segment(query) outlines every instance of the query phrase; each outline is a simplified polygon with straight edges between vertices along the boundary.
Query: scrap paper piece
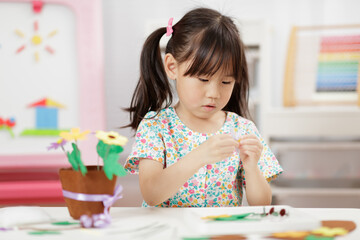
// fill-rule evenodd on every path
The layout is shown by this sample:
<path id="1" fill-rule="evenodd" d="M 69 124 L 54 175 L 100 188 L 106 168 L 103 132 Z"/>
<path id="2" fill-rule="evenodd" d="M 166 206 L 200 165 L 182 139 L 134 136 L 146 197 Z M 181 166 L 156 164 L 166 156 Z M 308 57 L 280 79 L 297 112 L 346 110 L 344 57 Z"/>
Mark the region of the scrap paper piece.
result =
<path id="1" fill-rule="evenodd" d="M 33 235 L 45 235 L 49 234 L 50 235 L 54 235 L 61 234 L 61 232 L 57 231 L 50 231 L 44 230 L 46 231 L 36 231 L 28 232 L 28 234 Z"/>
<path id="2" fill-rule="evenodd" d="M 227 217 L 231 217 L 231 215 L 227 214 L 223 214 L 221 215 L 212 215 L 203 217 L 200 219 L 210 219 L 211 220 L 216 218 Z"/>
<path id="3" fill-rule="evenodd" d="M 247 221 L 261 220 L 262 218 L 269 217 L 285 217 L 289 215 L 288 211 L 286 211 L 284 207 L 278 210 L 275 210 L 275 207 L 271 207 L 269 211 L 268 210 L 267 212 L 265 207 L 263 207 L 263 212 L 261 213 L 257 213 L 253 212 L 240 214 L 231 215 L 227 214 L 217 215 L 213 215 L 202 217 L 201 219 L 207 220 L 220 221 L 236 221 L 240 220 Z"/>
<path id="4" fill-rule="evenodd" d="M 245 218 L 255 213 L 246 213 L 244 214 L 233 215 L 222 217 L 216 217 L 212 219 L 215 221 L 230 221 L 247 220 L 261 220 L 259 219 L 247 219 Z"/>
<path id="5" fill-rule="evenodd" d="M 313 235 L 309 235 L 303 240 L 334 240 L 334 237 L 329 237 L 319 236 Z"/>
<path id="6" fill-rule="evenodd" d="M 237 141 L 240 143 L 241 139 L 240 133 L 239 132 L 235 133 L 234 129 L 231 129 L 230 132 L 231 136 Z M 236 148 L 235 150 L 238 154 L 240 153 L 239 148 Z"/>
<path id="7" fill-rule="evenodd" d="M 271 237 L 275 238 L 286 239 L 299 238 L 303 238 L 310 234 L 308 233 L 310 232 L 298 231 L 289 231 L 285 232 L 282 232 L 272 233 Z"/>
<path id="8" fill-rule="evenodd" d="M 52 225 L 79 225 L 79 222 L 72 222 L 66 221 L 62 221 L 60 222 L 53 222 Z"/>
<path id="9" fill-rule="evenodd" d="M 337 220 L 326 220 L 321 222 L 323 227 L 327 227 L 332 228 L 340 227 L 345 229 L 349 232 L 353 231 L 356 227 L 356 225 L 353 221 Z"/>
<path id="10" fill-rule="evenodd" d="M 333 237 L 338 236 L 345 235 L 349 232 L 346 229 L 342 228 L 336 228 L 322 227 L 312 231 L 313 234 L 317 234 L 328 237 Z"/>

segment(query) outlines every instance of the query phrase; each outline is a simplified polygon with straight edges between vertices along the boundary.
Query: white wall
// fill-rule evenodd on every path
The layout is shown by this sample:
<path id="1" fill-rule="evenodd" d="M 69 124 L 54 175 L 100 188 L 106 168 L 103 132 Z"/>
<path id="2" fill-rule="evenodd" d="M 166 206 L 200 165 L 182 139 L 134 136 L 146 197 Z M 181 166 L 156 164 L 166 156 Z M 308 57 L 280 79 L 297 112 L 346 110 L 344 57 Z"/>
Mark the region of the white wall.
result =
<path id="1" fill-rule="evenodd" d="M 360 1 L 356 0 L 236 0 L 211 0 L 206 1 L 184 0 L 131 0 L 127 1 L 119 0 L 103 0 L 105 56 L 106 101 L 107 129 L 112 130 L 129 122 L 128 114 L 120 109 L 128 106 L 139 75 L 139 58 L 142 45 L 149 31 L 149 26 L 155 25 L 162 22 L 165 27 L 169 18 L 174 16 L 174 24 L 189 10 L 198 6 L 211 7 L 227 15 L 241 19 L 264 19 L 273 29 L 273 40 L 271 75 L 272 87 L 274 92 L 272 101 L 274 105 L 280 105 L 282 93 L 282 85 L 288 37 L 291 26 L 296 25 L 316 25 L 349 24 L 360 23 Z M 122 155 L 123 161 L 131 149 L 132 138 Z M 128 128 L 119 130 L 121 134 L 131 137 L 133 133 Z"/>

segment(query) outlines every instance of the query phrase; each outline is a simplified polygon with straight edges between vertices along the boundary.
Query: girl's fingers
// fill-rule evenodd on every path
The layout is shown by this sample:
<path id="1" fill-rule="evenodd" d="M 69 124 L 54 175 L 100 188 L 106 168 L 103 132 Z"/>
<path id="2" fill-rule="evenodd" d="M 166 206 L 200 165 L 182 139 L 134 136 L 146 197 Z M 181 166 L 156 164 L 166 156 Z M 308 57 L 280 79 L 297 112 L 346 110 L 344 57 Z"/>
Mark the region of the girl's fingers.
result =
<path id="1" fill-rule="evenodd" d="M 260 140 L 254 135 L 245 135 L 243 136 L 239 139 L 240 143 L 247 142 L 254 142 L 252 141 L 260 142 Z"/>
<path id="2" fill-rule="evenodd" d="M 253 152 L 248 150 L 249 151 L 246 151 L 243 153 L 251 158 L 253 158 L 257 157 L 257 154 Z"/>
<path id="3" fill-rule="evenodd" d="M 262 144 L 258 143 L 252 143 L 250 144 L 239 144 L 239 149 L 244 149 L 257 147 L 255 148 L 262 150 L 263 148 Z"/>
<path id="4" fill-rule="evenodd" d="M 221 154 L 230 155 L 232 155 L 235 150 L 235 147 L 226 147 L 221 150 Z"/>
<path id="5" fill-rule="evenodd" d="M 242 140 L 245 139 L 258 139 L 256 135 L 252 134 L 246 134 L 248 135 L 243 135 L 239 138 Z"/>
<path id="6" fill-rule="evenodd" d="M 246 135 L 246 138 L 241 138 L 240 143 L 240 145 L 249 144 L 255 144 L 262 145 L 259 139 L 254 135 Z"/>
<path id="7" fill-rule="evenodd" d="M 247 150 L 243 151 L 240 151 L 240 155 L 242 154 L 246 155 L 250 157 L 255 156 L 259 156 L 260 158 L 261 154 L 261 153 L 257 151 Z"/>
<path id="8" fill-rule="evenodd" d="M 221 140 L 220 146 L 224 147 L 229 146 L 238 147 L 239 143 L 235 140 L 232 138 L 228 139 L 226 139 L 222 141 Z"/>
<path id="9" fill-rule="evenodd" d="M 226 146 L 230 145 L 233 146 L 237 146 L 238 144 L 238 143 L 235 139 L 234 140 L 230 134 L 222 134 L 218 135 L 213 136 L 216 138 L 216 142 L 215 143 L 220 146 Z"/>

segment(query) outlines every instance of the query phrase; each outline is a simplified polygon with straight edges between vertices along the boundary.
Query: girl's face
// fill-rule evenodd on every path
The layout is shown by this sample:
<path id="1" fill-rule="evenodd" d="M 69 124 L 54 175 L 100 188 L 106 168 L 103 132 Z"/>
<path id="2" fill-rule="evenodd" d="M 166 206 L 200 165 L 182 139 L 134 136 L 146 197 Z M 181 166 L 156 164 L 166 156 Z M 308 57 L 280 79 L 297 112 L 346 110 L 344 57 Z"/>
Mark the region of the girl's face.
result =
<path id="1" fill-rule="evenodd" d="M 211 118 L 216 113 L 222 110 L 228 102 L 231 96 L 234 86 L 235 80 L 231 73 L 229 74 L 219 71 L 212 76 L 184 76 L 184 74 L 187 70 L 191 61 L 187 61 L 177 66 L 176 79 L 176 86 L 179 99 L 179 103 L 178 107 L 180 108 L 188 114 L 202 119 Z"/>

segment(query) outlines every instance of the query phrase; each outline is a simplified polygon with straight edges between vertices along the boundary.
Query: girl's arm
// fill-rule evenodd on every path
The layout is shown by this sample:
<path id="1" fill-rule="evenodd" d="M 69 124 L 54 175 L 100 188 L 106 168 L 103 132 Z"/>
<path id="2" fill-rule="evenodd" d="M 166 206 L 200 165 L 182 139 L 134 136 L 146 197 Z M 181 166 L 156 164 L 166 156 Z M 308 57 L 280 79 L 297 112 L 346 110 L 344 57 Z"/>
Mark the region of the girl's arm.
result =
<path id="1" fill-rule="evenodd" d="M 240 158 L 242 159 L 246 184 L 245 188 L 247 200 L 250 205 L 271 205 L 272 193 L 271 188 L 269 184 L 263 175 L 258 166 L 258 160 L 260 159 L 263 148 L 261 143 L 258 138 L 254 135 L 246 135 L 241 138 L 239 149 L 240 149 Z"/>
<path id="2" fill-rule="evenodd" d="M 246 184 L 245 190 L 248 204 L 251 206 L 267 205 L 271 205 L 272 193 L 270 185 L 265 178 L 260 170 L 257 166 L 245 167 L 244 165 Z"/>
<path id="3" fill-rule="evenodd" d="M 232 155 L 233 152 L 238 145 L 238 143 L 228 134 L 220 134 L 212 137 L 200 145 L 200 146 L 189 153 L 176 163 L 164 169 L 162 164 L 150 159 L 141 159 L 139 165 L 139 177 L 140 189 L 145 202 L 151 206 L 154 206 L 159 204 L 174 196 L 190 177 L 194 175 L 201 167 L 207 164 L 212 164 L 220 161 Z"/>
<path id="4" fill-rule="evenodd" d="M 164 169 L 162 163 L 149 159 L 144 159 L 140 160 L 139 167 L 139 177 L 140 189 L 143 197 L 145 201 L 148 205 L 153 206 L 157 205 L 165 201 L 175 194 L 187 180 L 199 170 L 203 166 L 201 161 L 195 161 L 198 159 L 196 149 L 195 149 L 179 161 L 176 163 Z"/>

